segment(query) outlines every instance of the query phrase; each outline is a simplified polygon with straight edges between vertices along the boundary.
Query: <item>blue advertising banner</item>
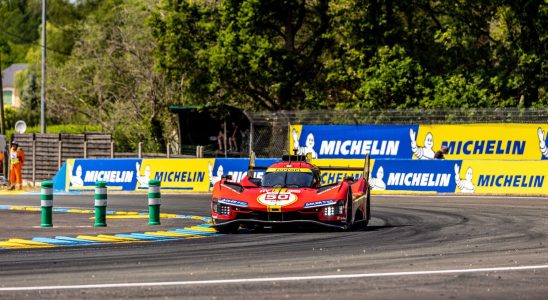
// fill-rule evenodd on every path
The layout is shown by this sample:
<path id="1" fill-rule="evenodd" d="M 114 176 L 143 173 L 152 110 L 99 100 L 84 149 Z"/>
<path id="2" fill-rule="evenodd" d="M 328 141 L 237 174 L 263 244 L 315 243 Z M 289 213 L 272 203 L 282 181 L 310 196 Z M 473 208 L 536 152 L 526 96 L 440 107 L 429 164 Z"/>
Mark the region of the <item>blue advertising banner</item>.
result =
<path id="1" fill-rule="evenodd" d="M 370 183 L 372 190 L 403 191 L 435 192 L 448 193 L 455 193 L 456 185 L 455 178 L 459 175 L 455 173 L 456 165 L 460 168 L 462 164 L 462 160 L 433 160 L 429 161 L 413 160 L 376 160 L 372 169 Z"/>
<path id="2" fill-rule="evenodd" d="M 97 181 L 106 181 L 109 188 L 124 190 L 135 190 L 139 174 L 141 159 L 69 159 L 66 163 L 66 190 L 75 190 L 90 189 L 94 187 Z"/>
<path id="3" fill-rule="evenodd" d="M 222 175 L 231 175 L 234 182 L 240 182 L 247 173 L 249 162 L 249 158 L 216 158 L 214 165 L 209 164 L 208 169 L 208 174 L 210 182 L 210 190 L 216 182 L 220 180 Z M 276 162 L 276 159 L 257 158 L 256 161 L 256 166 L 263 166 L 267 167 Z M 264 174 L 264 170 L 256 170 L 254 177 L 261 178 Z"/>
<path id="4" fill-rule="evenodd" d="M 292 125 L 290 129 L 290 150 L 293 154 L 293 149 L 297 149 L 299 154 L 311 154 L 313 158 L 364 158 L 368 152 L 372 159 L 384 158 L 397 159 L 407 159 L 411 158 L 413 154 L 411 144 L 411 139 L 418 131 L 419 125 Z"/>

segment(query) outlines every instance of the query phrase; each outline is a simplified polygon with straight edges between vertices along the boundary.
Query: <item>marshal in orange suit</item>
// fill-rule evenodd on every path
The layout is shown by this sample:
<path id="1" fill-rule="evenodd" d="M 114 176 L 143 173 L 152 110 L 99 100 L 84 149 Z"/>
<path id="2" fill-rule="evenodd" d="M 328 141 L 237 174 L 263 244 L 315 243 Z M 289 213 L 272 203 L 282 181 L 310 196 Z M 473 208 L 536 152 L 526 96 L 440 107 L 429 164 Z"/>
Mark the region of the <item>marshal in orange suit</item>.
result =
<path id="1" fill-rule="evenodd" d="M 22 149 L 15 140 L 11 142 L 10 153 L 10 190 L 17 188 L 18 190 L 22 190 L 22 172 L 23 164 L 25 160 L 25 155 Z"/>

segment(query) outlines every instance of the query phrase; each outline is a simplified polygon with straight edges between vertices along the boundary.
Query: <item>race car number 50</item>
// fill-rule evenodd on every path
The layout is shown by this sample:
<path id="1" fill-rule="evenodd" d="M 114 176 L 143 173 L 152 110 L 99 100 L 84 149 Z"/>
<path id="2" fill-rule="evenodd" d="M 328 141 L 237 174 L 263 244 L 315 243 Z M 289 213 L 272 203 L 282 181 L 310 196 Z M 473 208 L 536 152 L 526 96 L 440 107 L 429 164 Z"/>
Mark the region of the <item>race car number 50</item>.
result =
<path id="1" fill-rule="evenodd" d="M 298 199 L 296 195 L 291 193 L 285 192 L 275 193 L 277 192 L 269 192 L 271 193 L 267 193 L 259 195 L 257 200 L 260 203 L 267 206 L 275 205 L 280 206 L 284 206 L 289 205 L 293 203 Z"/>

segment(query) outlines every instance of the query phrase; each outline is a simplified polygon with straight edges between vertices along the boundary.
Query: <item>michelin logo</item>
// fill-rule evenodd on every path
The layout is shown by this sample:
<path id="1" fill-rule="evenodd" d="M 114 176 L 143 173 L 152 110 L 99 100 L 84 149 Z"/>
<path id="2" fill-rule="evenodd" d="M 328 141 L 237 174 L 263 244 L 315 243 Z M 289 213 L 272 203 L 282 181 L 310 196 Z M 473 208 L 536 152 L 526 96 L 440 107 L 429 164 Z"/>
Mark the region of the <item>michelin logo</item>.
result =
<path id="1" fill-rule="evenodd" d="M 84 181 L 89 182 L 104 181 L 114 183 L 130 183 L 133 181 L 134 171 L 106 171 L 86 171 Z"/>
<path id="2" fill-rule="evenodd" d="M 222 165 L 219 165 L 218 170 L 217 168 L 216 176 L 213 175 L 213 168 L 212 164 L 208 162 L 208 176 L 210 181 L 210 185 L 212 186 L 216 183 L 220 181 L 224 173 L 224 169 Z"/>
<path id="3" fill-rule="evenodd" d="M 84 182 L 81 176 L 82 176 L 83 173 L 81 165 L 77 165 L 76 170 L 74 175 L 73 172 L 73 166 L 71 163 L 67 163 L 67 174 L 68 172 L 70 179 L 69 179 L 71 187 L 82 187 L 84 186 Z"/>
<path id="4" fill-rule="evenodd" d="M 354 155 L 364 155 L 369 154 L 374 155 L 397 156 L 399 148 L 400 140 L 322 140 L 320 147 L 319 155 L 341 155 L 345 156 Z M 306 155 L 310 153 L 314 159 L 318 157 L 318 153 L 314 150 L 315 142 L 314 134 L 308 133 L 306 141 L 306 146 L 299 146 L 299 134 L 294 128 L 292 132 L 294 147 L 299 155 Z"/>
<path id="5" fill-rule="evenodd" d="M 382 166 L 380 166 L 377 171 L 376 176 L 377 177 L 371 177 L 369 180 L 369 184 L 371 188 L 371 190 L 386 190 L 386 184 L 383 180 L 384 174 L 384 170 Z"/>
<path id="6" fill-rule="evenodd" d="M 140 173 L 140 166 L 139 162 L 136 162 L 136 177 L 137 181 L 140 185 L 141 188 L 148 188 L 148 186 L 150 179 L 151 169 L 150 171 L 150 167 L 148 164 L 145 168 L 144 174 L 142 176 Z"/>
<path id="7" fill-rule="evenodd" d="M 429 187 L 446 187 L 450 185 L 451 178 L 451 174 L 439 173 L 390 173 L 386 184 L 390 186 L 406 186 Z"/>
<path id="8" fill-rule="evenodd" d="M 473 176 L 473 172 L 471 167 L 468 168 L 464 179 L 460 179 L 460 168 L 456 163 L 455 165 L 455 181 L 457 186 L 463 194 L 464 193 L 474 193 L 475 191 L 475 187 L 473 183 L 472 182 Z"/>
<path id="9" fill-rule="evenodd" d="M 448 147 L 448 154 L 455 154 L 459 155 L 462 154 L 467 155 L 486 154 L 491 155 L 495 154 L 500 155 L 505 154 L 520 155 L 524 154 L 526 142 L 517 140 L 509 140 L 505 141 L 501 140 L 470 140 L 468 141 L 443 141 L 442 146 Z"/>
<path id="10" fill-rule="evenodd" d="M 416 132 L 412 129 L 410 129 L 411 148 L 412 148 L 413 155 L 414 155 L 419 159 L 434 159 L 435 154 L 432 148 L 434 144 L 432 135 L 429 131 L 425 138 L 423 147 L 419 147 L 417 144 L 416 139 Z"/>
<path id="11" fill-rule="evenodd" d="M 528 175 L 483 175 L 483 174 L 479 176 L 478 182 L 478 186 L 494 187 L 512 187 L 535 188 L 542 188 L 545 176 L 537 175 L 530 176 Z"/>
<path id="12" fill-rule="evenodd" d="M 306 155 L 310 153 L 311 154 L 313 159 L 317 159 L 318 155 L 314 149 L 315 143 L 314 135 L 311 133 L 308 134 L 306 139 L 305 146 L 301 147 L 299 145 L 299 136 L 298 132 L 294 129 L 292 131 L 294 149 L 297 149 L 297 154 L 300 155 Z"/>
<path id="13" fill-rule="evenodd" d="M 544 136 L 544 131 L 539 127 L 537 132 L 538 134 L 540 151 L 545 158 L 548 158 L 548 148 L 546 145 L 546 139 Z"/>

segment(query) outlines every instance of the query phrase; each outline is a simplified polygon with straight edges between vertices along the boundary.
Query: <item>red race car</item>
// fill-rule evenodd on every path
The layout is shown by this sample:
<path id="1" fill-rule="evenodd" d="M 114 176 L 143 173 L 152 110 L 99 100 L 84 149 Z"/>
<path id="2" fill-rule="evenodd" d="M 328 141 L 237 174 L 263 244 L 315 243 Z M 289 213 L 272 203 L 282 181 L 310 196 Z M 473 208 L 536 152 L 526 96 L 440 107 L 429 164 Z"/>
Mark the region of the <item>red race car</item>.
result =
<path id="1" fill-rule="evenodd" d="M 236 233 L 241 225 L 248 227 L 278 226 L 291 224 L 300 225 L 318 225 L 347 230 L 357 225 L 366 226 L 370 218 L 369 159 L 367 155 L 365 159 L 364 168 L 340 167 L 317 167 L 309 162 L 309 157 L 301 155 L 285 155 L 281 161 L 267 167 L 255 166 L 255 157 L 252 153 L 247 174 L 240 183 L 232 182 L 230 176 L 225 176 L 214 185 L 211 203 L 211 213 L 214 226 L 220 233 Z M 357 179 L 348 177 L 337 183 L 321 186 L 321 171 L 363 171 L 363 176 Z M 253 178 L 254 171 L 259 169 L 266 170 L 262 178 Z"/>

